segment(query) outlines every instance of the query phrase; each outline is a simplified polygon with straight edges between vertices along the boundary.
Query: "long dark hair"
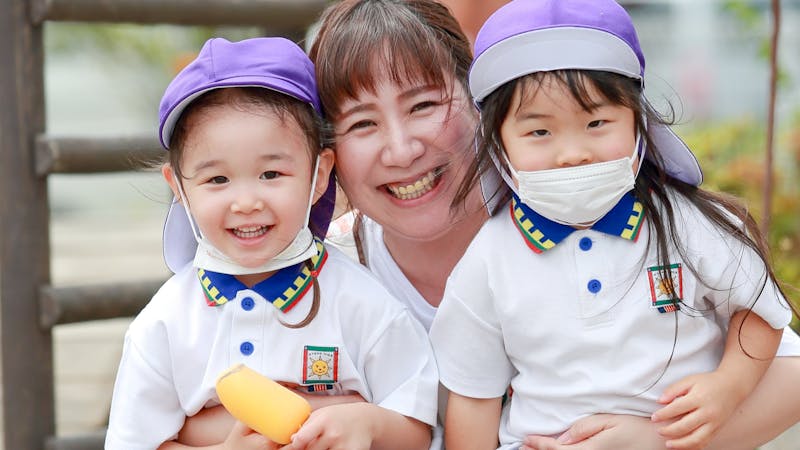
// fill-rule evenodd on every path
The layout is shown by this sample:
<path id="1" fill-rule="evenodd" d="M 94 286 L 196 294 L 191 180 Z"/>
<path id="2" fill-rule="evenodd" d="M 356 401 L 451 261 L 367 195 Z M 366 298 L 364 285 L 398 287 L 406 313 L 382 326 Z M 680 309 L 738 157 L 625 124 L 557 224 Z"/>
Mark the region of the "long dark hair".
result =
<path id="1" fill-rule="evenodd" d="M 233 87 L 213 90 L 203 94 L 189 104 L 176 123 L 170 142 L 168 161 L 176 176 L 176 182 L 181 183 L 186 177 L 182 171 L 181 161 L 185 150 L 185 143 L 195 120 L 202 116 L 203 112 L 215 107 L 230 106 L 247 111 L 268 111 L 274 113 L 285 126 L 292 122 L 298 126 L 307 140 L 307 149 L 313 162 L 322 150 L 321 120 L 309 104 L 272 90 L 258 87 Z M 309 312 L 303 320 L 296 324 L 280 323 L 290 328 L 302 328 L 313 320 L 319 310 L 320 296 L 320 289 L 316 276 L 312 275 L 313 291 L 313 302 Z M 313 274 L 313 268 L 310 260 L 306 260 L 305 265 Z M 316 225 L 311 220 L 309 226 L 313 232 Z"/>
<path id="2" fill-rule="evenodd" d="M 670 264 L 669 253 L 670 243 L 675 247 L 687 267 L 697 279 L 704 280 L 696 267 L 692 266 L 683 237 L 678 235 L 681 228 L 677 227 L 673 193 L 687 200 L 720 231 L 733 237 L 755 252 L 764 264 L 767 274 L 759 291 L 750 306 L 750 311 L 760 292 L 768 282 L 774 282 L 780 294 L 786 297 L 775 276 L 770 260 L 767 242 L 745 205 L 738 199 L 730 195 L 708 191 L 682 181 L 667 174 L 661 153 L 647 131 L 646 123 L 672 125 L 674 110 L 665 116 L 658 113 L 643 97 L 640 81 L 605 71 L 560 70 L 548 72 L 538 72 L 510 81 L 493 92 L 483 101 L 478 136 L 478 156 L 471 166 L 454 199 L 454 204 L 464 200 L 469 191 L 478 183 L 481 175 L 494 168 L 491 153 L 499 161 L 505 161 L 501 152 L 505 152 L 499 133 L 502 124 L 511 109 L 520 106 L 511 104 L 516 89 L 523 89 L 523 99 L 535 95 L 544 80 L 555 81 L 565 87 L 580 106 L 588 113 L 596 108 L 596 101 L 590 94 L 592 88 L 609 102 L 630 108 L 634 113 L 637 130 L 646 142 L 647 152 L 635 184 L 634 193 L 643 206 L 651 232 L 647 246 L 654 246 L 662 277 L 671 289 L 671 278 L 668 273 Z M 506 200 L 510 197 L 510 188 L 503 183 L 494 194 Z M 794 307 L 787 301 L 791 309 L 797 313 Z M 690 314 L 694 311 L 687 305 Z"/>

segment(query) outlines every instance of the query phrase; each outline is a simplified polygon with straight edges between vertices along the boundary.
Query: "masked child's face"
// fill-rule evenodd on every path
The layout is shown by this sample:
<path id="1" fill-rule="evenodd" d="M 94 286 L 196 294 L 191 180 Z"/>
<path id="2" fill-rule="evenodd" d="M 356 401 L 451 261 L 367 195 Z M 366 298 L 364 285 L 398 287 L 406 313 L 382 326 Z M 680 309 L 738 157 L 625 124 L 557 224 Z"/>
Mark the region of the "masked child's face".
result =
<path id="1" fill-rule="evenodd" d="M 454 221 L 449 208 L 455 193 L 473 154 L 473 138 L 477 117 L 464 89 L 460 85 L 448 86 L 443 90 L 439 87 L 412 83 L 400 85 L 387 81 L 378 85 L 375 92 L 361 91 L 356 98 L 344 101 L 340 109 L 342 113 L 335 118 L 337 175 L 351 204 L 381 224 L 387 232 L 421 240 L 434 239 L 449 231 Z"/>
<path id="2" fill-rule="evenodd" d="M 634 154 L 635 138 L 635 120 L 633 110 L 606 100 L 590 85 L 589 93 L 597 107 L 589 112 L 583 109 L 573 97 L 566 86 L 549 76 L 544 78 L 536 93 L 522 92 L 530 83 L 518 82 L 508 112 L 500 128 L 500 135 L 510 163 L 518 171 L 534 171 L 590 164 L 620 159 Z M 636 160 L 633 170 L 639 165 Z"/>
<path id="3" fill-rule="evenodd" d="M 188 200 L 188 206 L 203 236 L 226 255 L 241 265 L 248 267 L 259 265 L 274 257 L 291 243 L 305 222 L 312 177 L 313 162 L 309 153 L 307 140 L 299 126 L 291 119 L 282 120 L 273 112 L 263 109 L 249 111 L 225 105 L 207 108 L 190 119 L 182 160 L 183 190 Z M 333 158 L 329 149 L 321 157 L 317 188 L 318 193 L 326 186 Z M 164 174 L 177 197 L 179 196 L 174 173 L 167 165 Z"/>

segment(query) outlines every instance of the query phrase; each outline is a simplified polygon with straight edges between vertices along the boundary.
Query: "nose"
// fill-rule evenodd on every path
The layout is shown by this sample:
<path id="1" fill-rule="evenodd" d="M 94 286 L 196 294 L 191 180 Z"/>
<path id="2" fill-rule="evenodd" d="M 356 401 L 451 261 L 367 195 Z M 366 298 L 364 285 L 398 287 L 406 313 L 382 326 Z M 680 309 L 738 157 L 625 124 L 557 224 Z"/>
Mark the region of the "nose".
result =
<path id="1" fill-rule="evenodd" d="M 584 165 L 593 163 L 595 160 L 593 153 L 586 147 L 575 143 L 571 143 L 559 149 L 556 159 L 556 167 L 570 167 Z"/>
<path id="2" fill-rule="evenodd" d="M 402 122 L 389 124 L 386 129 L 384 145 L 381 154 L 381 161 L 385 166 L 404 167 L 410 167 L 414 161 L 424 154 L 425 150 L 425 145 L 412 131 L 410 125 Z"/>
<path id="3" fill-rule="evenodd" d="M 239 189 L 235 197 L 231 203 L 230 207 L 231 213 L 249 214 L 256 211 L 260 211 L 264 209 L 264 202 L 257 194 L 256 188 L 251 187 L 249 188 L 245 188 Z"/>

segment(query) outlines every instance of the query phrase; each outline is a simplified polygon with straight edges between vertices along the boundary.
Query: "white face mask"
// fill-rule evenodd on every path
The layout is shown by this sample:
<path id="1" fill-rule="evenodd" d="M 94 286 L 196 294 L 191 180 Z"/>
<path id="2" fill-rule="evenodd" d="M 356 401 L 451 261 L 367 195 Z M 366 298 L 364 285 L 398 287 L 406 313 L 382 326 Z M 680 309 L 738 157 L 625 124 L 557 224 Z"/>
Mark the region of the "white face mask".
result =
<path id="1" fill-rule="evenodd" d="M 314 237 L 308 226 L 310 214 L 317 178 L 319 159 L 318 157 L 315 164 L 304 225 L 290 244 L 276 256 L 260 265 L 252 267 L 246 267 L 239 264 L 216 248 L 213 244 L 203 237 L 193 220 L 191 212 L 186 202 L 183 202 L 192 231 L 198 244 L 193 265 L 209 271 L 234 275 L 241 275 L 270 272 L 297 264 L 310 258 L 318 252 L 314 241 Z M 181 198 L 186 199 L 186 197 L 179 182 L 178 187 Z"/>
<path id="2" fill-rule="evenodd" d="M 635 156 L 639 147 L 640 138 L 638 135 L 632 155 L 616 160 L 579 166 L 533 171 L 516 171 L 509 162 L 507 156 L 503 154 L 511 174 L 518 181 L 518 188 L 493 155 L 494 161 L 506 182 L 519 197 L 523 203 L 539 214 L 555 222 L 570 226 L 590 226 L 607 214 L 625 194 L 634 188 L 640 164 L 634 170 Z M 645 152 L 643 148 L 639 161 L 643 160 Z"/>

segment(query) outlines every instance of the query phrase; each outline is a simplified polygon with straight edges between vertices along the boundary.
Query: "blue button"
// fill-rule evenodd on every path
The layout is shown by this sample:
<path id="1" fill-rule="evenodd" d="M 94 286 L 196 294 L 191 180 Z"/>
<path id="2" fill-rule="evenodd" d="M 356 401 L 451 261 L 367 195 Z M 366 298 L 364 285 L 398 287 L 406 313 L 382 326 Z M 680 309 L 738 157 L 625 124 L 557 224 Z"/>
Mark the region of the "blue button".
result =
<path id="1" fill-rule="evenodd" d="M 249 311 L 253 309 L 254 307 L 254 302 L 252 298 L 246 297 L 248 298 L 244 298 L 241 302 L 241 306 L 244 310 Z"/>
<path id="2" fill-rule="evenodd" d="M 581 250 L 586 251 L 590 250 L 592 246 L 592 241 L 591 239 L 587 237 L 582 237 L 579 242 L 579 246 Z"/>
<path id="3" fill-rule="evenodd" d="M 587 287 L 589 291 L 593 293 L 597 293 L 601 290 L 602 286 L 601 282 L 599 280 L 593 279 L 588 282 Z"/>
<path id="4" fill-rule="evenodd" d="M 254 349 L 254 348 L 253 344 L 248 341 L 244 341 L 240 346 L 240 351 L 243 355 L 248 356 L 253 353 Z"/>

